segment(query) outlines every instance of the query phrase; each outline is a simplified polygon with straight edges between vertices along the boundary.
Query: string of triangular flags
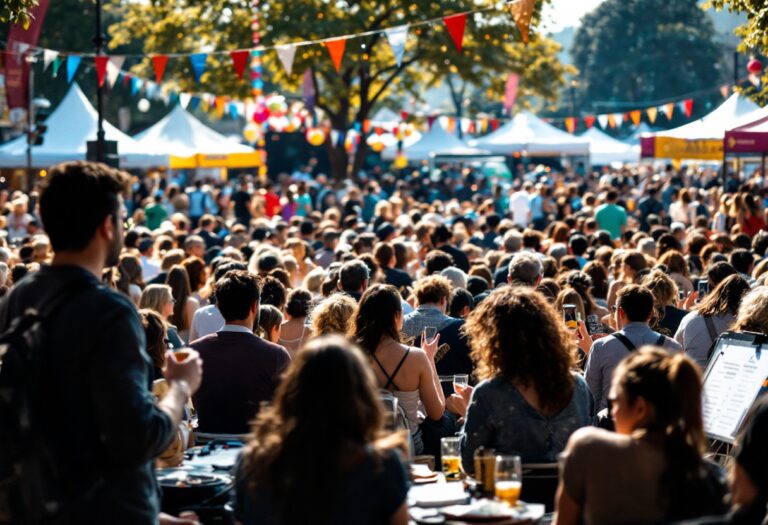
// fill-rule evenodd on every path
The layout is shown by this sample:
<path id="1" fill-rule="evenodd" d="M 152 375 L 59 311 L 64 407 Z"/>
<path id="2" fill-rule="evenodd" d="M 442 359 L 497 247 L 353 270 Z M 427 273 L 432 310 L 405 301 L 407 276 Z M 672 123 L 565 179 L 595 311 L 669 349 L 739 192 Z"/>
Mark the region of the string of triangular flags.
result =
<path id="1" fill-rule="evenodd" d="M 492 10 L 507 9 L 514 20 L 524 42 L 528 43 L 531 18 L 536 0 L 506 0 L 501 3 L 481 8 L 388 28 L 373 30 L 321 39 L 309 40 L 269 46 L 255 45 L 251 48 L 226 51 L 212 51 L 205 53 L 166 53 L 144 54 L 99 55 L 92 53 L 75 53 L 25 45 L 4 52 L 19 60 L 26 54 L 42 54 L 45 67 L 53 63 L 55 73 L 64 61 L 66 65 L 68 83 L 72 80 L 83 58 L 92 59 L 100 86 L 104 84 L 111 63 L 119 69 L 127 58 L 151 59 L 157 84 L 162 83 L 169 59 L 185 58 L 189 61 L 195 80 L 199 83 L 207 65 L 207 58 L 212 55 L 230 55 L 234 72 L 241 80 L 250 56 L 274 49 L 288 76 L 292 75 L 294 58 L 298 47 L 314 45 L 324 45 L 337 73 L 341 70 L 348 40 L 379 34 L 385 35 L 398 67 L 402 67 L 409 30 L 421 26 L 443 24 L 458 52 L 462 51 L 467 18 L 471 15 Z"/>

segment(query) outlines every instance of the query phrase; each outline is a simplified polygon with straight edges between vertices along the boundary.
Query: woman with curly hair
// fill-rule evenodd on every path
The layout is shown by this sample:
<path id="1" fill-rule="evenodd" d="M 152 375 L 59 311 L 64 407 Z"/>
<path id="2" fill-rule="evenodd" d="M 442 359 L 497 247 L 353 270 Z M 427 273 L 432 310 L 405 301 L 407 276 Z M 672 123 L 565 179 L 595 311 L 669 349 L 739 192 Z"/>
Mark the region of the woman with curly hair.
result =
<path id="1" fill-rule="evenodd" d="M 754 332 L 764 334 L 768 334 L 768 287 L 762 286 L 754 289 L 747 293 L 743 298 L 739 307 L 736 319 L 730 329 L 739 332 Z"/>
<path id="2" fill-rule="evenodd" d="M 344 335 L 349 331 L 349 327 L 357 306 L 356 301 L 348 295 L 338 293 L 332 295 L 321 302 L 313 309 L 311 316 L 311 324 L 314 337 L 333 334 Z"/>
<path id="3" fill-rule="evenodd" d="M 253 436 L 245 448 L 237 468 L 234 507 L 235 520 L 244 525 L 258 524 L 311 525 L 339 524 L 404 525 L 408 524 L 407 495 L 407 476 L 396 450 L 402 441 L 399 436 L 384 434 L 385 417 L 374 375 L 360 350 L 341 337 L 326 337 L 310 342 L 292 363 L 277 390 L 272 404 L 261 411 L 253 425 Z"/>
<path id="4" fill-rule="evenodd" d="M 554 463 L 565 446 L 569 437 L 575 430 L 592 422 L 594 403 L 584 378 L 574 371 L 574 343 L 563 322 L 554 309 L 540 293 L 524 288 L 503 287 L 493 291 L 470 315 L 464 328 L 469 338 L 478 379 L 482 380 L 474 389 L 461 435 L 461 450 L 463 465 L 467 472 L 474 472 L 473 456 L 476 449 L 481 446 L 494 449 L 497 453 L 519 455 L 524 463 Z"/>

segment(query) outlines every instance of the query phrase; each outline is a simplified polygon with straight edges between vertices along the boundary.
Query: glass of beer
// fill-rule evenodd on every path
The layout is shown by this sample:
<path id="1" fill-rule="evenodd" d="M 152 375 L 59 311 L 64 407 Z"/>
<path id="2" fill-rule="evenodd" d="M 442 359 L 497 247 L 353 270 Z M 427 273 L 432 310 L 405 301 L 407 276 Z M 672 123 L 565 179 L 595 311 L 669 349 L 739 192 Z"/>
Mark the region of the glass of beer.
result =
<path id="1" fill-rule="evenodd" d="M 453 386 L 455 394 L 461 395 L 463 391 L 467 389 L 469 377 L 468 374 L 455 374 L 453 377 Z"/>
<path id="2" fill-rule="evenodd" d="M 496 457 L 495 482 L 495 497 L 511 506 L 516 506 L 521 491 L 522 483 L 522 466 L 520 456 L 500 455 Z"/>
<path id="3" fill-rule="evenodd" d="M 459 480 L 461 476 L 460 464 L 461 462 L 459 450 L 459 437 L 446 437 L 441 439 L 441 457 L 442 471 L 447 481 Z"/>

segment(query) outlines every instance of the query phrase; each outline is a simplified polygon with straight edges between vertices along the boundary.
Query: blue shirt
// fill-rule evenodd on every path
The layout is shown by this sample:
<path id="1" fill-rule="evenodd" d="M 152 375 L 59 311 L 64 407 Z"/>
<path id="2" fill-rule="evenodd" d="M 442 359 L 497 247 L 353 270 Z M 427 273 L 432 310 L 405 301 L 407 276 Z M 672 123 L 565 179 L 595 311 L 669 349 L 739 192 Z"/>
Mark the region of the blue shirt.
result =
<path id="1" fill-rule="evenodd" d="M 580 375 L 573 373 L 572 377 L 574 382 L 574 390 L 571 400 L 565 408 L 555 415 L 545 416 L 528 403 L 514 385 L 505 378 L 497 377 L 483 381 L 474 389 L 460 438 L 462 460 L 465 470 L 472 472 L 474 468 L 473 457 L 475 450 L 480 446 L 493 449 L 498 453 L 519 455 L 523 463 L 553 463 L 564 449 L 571 434 L 579 428 L 590 425 L 593 420 L 593 400 L 585 381 Z"/>

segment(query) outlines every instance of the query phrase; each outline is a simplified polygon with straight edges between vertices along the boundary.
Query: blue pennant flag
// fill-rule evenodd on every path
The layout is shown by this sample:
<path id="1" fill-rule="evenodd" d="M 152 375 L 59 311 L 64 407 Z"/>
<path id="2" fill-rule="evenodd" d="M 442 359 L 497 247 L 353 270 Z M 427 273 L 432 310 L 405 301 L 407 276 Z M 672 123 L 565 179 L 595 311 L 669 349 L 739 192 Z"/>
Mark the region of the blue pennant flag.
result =
<path id="1" fill-rule="evenodd" d="M 78 68 L 80 64 L 81 60 L 81 56 L 77 55 L 68 55 L 66 60 L 67 78 L 67 82 L 71 83 Z"/>
<path id="2" fill-rule="evenodd" d="M 205 69 L 207 58 L 207 54 L 203 53 L 199 53 L 197 54 L 193 54 L 189 56 L 190 61 L 196 81 L 199 83 L 202 75 Z"/>
<path id="3" fill-rule="evenodd" d="M 201 101 L 199 96 L 193 95 L 190 99 L 187 108 L 188 111 L 193 111 L 199 106 L 200 102 Z"/>

